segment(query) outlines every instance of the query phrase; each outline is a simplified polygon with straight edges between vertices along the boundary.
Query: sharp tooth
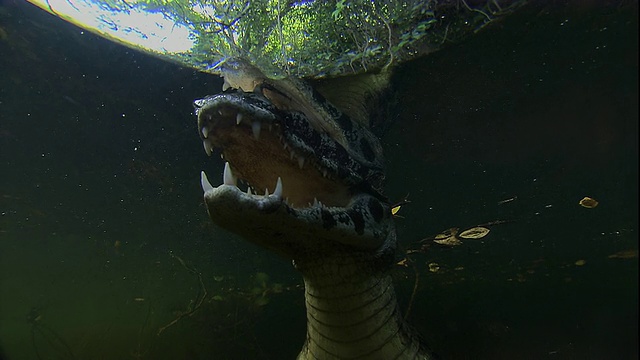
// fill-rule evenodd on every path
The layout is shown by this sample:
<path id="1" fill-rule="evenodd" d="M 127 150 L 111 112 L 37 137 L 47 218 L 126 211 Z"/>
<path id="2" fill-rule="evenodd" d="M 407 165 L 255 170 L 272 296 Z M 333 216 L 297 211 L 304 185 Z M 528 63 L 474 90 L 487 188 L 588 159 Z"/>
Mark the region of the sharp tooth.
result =
<path id="1" fill-rule="evenodd" d="M 225 91 L 229 88 L 231 87 L 228 81 L 225 78 L 222 88 L 222 90 Z"/>
<path id="2" fill-rule="evenodd" d="M 283 188 L 282 181 L 280 177 L 278 177 L 275 189 L 273 195 L 274 195 L 278 198 L 281 198 L 282 196 Z"/>
<path id="3" fill-rule="evenodd" d="M 317 198 L 314 197 L 314 199 L 313 206 L 317 206 L 318 205 L 318 201 Z"/>
<path id="4" fill-rule="evenodd" d="M 252 128 L 253 134 L 255 139 L 259 139 L 260 134 L 261 130 L 261 122 L 259 121 L 254 121 L 252 124 Z"/>
<path id="5" fill-rule="evenodd" d="M 265 188 L 265 196 L 264 194 L 265 197 L 269 196 L 268 189 L 269 188 Z"/>
<path id="6" fill-rule="evenodd" d="M 206 138 L 208 137 L 209 130 L 206 126 L 201 129 L 201 130 L 203 137 Z"/>
<path id="7" fill-rule="evenodd" d="M 210 139 L 204 139 L 203 142 L 203 146 L 205 151 L 208 156 L 211 156 L 212 152 L 212 145 Z"/>
<path id="8" fill-rule="evenodd" d="M 326 177 L 327 177 L 327 170 L 325 169 L 321 170 L 323 171 L 323 176 Z"/>
<path id="9" fill-rule="evenodd" d="M 248 187 L 247 190 L 247 195 L 252 195 L 252 192 L 250 187 Z"/>
<path id="10" fill-rule="evenodd" d="M 228 162 L 226 162 L 225 165 L 223 176 L 223 183 L 226 185 L 234 185 L 234 187 L 237 183 L 236 179 L 233 174 L 231 170 Z"/>
<path id="11" fill-rule="evenodd" d="M 301 156 L 298 157 L 298 162 L 300 169 L 303 169 L 304 164 L 305 160 L 305 158 Z"/>
<path id="12" fill-rule="evenodd" d="M 238 126 L 241 122 L 243 118 L 243 117 L 242 113 L 238 113 L 236 116 L 236 123 Z"/>
<path id="13" fill-rule="evenodd" d="M 213 187 L 208 180 L 208 179 L 205 172 L 203 171 L 201 171 L 201 184 L 202 188 L 205 193 L 210 190 L 211 190 L 215 189 Z"/>

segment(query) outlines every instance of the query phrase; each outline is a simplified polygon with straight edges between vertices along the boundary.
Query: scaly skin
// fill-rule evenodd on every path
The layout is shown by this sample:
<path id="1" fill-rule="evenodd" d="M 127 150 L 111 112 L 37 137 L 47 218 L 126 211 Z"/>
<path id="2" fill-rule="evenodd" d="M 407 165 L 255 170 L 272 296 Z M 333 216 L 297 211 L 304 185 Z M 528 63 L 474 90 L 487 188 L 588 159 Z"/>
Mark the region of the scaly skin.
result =
<path id="1" fill-rule="evenodd" d="M 387 271 L 380 269 L 378 265 L 372 266 L 372 259 L 369 253 L 353 253 L 337 254 L 328 258 L 320 258 L 297 264 L 297 268 L 303 273 L 307 316 L 307 339 L 297 359 L 430 359 L 417 337 L 408 329 L 401 316 L 391 278 Z"/>
<path id="2" fill-rule="evenodd" d="M 289 79 L 268 79 L 248 64 L 241 62 L 234 66 L 225 84 L 234 88 L 234 82 L 242 81 L 245 91 L 232 90 L 195 101 L 199 130 L 205 149 L 209 154 L 215 148 L 221 148 L 226 163 L 222 186 L 213 187 L 203 172 L 202 179 L 205 201 L 210 217 L 216 224 L 292 261 L 304 278 L 307 319 L 307 339 L 297 359 L 432 359 L 430 353 L 422 346 L 418 337 L 405 322 L 398 307 L 390 272 L 393 265 L 396 246 L 395 228 L 389 204 L 381 192 L 384 175 L 382 168 L 383 161 L 380 143 L 360 121 L 355 122 L 300 81 Z M 254 190 L 245 192 L 236 187 L 236 175 L 248 182 Z M 256 87 L 253 92 L 247 94 L 247 87 Z"/>

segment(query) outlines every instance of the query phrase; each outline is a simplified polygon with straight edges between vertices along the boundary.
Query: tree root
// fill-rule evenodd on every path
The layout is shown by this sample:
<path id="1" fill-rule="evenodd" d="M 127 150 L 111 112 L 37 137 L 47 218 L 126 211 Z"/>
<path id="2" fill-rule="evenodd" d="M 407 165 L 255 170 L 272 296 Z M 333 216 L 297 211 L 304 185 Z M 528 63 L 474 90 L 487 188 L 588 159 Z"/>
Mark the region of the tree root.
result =
<path id="1" fill-rule="evenodd" d="M 207 296 L 207 291 L 203 281 L 200 273 L 194 268 L 188 266 L 179 256 L 175 255 L 170 250 L 169 254 L 172 258 L 177 259 L 184 268 L 188 271 L 192 273 L 197 276 L 199 282 L 201 287 L 202 295 L 196 301 L 193 307 L 191 302 L 186 311 L 180 312 L 176 318 L 158 330 L 157 335 L 161 335 L 162 332 L 182 319 L 186 317 L 190 317 L 200 308 Z"/>

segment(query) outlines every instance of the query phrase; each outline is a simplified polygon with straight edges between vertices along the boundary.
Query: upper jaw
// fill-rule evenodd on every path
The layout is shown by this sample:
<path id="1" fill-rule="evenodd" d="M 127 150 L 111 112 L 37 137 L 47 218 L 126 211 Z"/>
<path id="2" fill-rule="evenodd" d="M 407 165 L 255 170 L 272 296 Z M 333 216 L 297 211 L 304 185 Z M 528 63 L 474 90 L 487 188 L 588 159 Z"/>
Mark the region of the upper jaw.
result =
<path id="1" fill-rule="evenodd" d="M 284 106 L 287 95 L 281 92 L 275 95 L 258 85 L 252 93 L 230 88 L 219 94 L 195 101 L 198 129 L 206 151 L 210 156 L 214 148 L 221 148 L 225 166 L 222 185 L 213 187 L 203 172 L 201 180 L 207 209 L 213 221 L 222 227 L 239 234 L 258 244 L 295 259 L 300 259 L 306 253 L 325 253 L 344 250 L 344 246 L 369 251 L 389 250 L 393 246 L 391 212 L 386 200 L 368 184 L 380 172 L 378 165 L 365 162 L 326 132 L 320 131 L 305 113 Z M 250 185 L 245 192 L 238 188 L 238 178 Z"/>
<path id="2" fill-rule="evenodd" d="M 274 186 L 279 178 L 286 185 L 283 196 L 293 207 L 308 207 L 318 200 L 328 206 L 346 206 L 352 195 L 354 186 L 363 180 L 356 174 L 335 165 L 341 161 L 349 160 L 347 152 L 343 150 L 325 134 L 318 134 L 310 129 L 303 114 L 281 110 L 274 105 L 259 92 L 248 93 L 232 90 L 195 101 L 199 132 L 206 152 L 210 156 L 214 148 L 222 148 L 222 158 L 229 162 L 235 176 L 247 183 L 254 193 L 274 192 Z M 345 159 L 325 158 L 315 152 L 326 150 L 321 147 L 332 147 L 328 153 Z"/>

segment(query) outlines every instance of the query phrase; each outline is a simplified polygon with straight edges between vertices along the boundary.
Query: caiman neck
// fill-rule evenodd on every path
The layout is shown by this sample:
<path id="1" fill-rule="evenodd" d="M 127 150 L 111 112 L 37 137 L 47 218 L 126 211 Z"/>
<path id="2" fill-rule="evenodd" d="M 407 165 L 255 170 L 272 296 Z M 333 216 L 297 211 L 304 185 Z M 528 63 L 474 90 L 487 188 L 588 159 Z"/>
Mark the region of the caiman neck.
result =
<path id="1" fill-rule="evenodd" d="M 421 345 L 419 338 L 412 332 L 404 321 L 400 312 L 388 266 L 381 265 L 371 259 L 371 253 L 362 253 L 350 252 L 336 252 L 330 255 L 296 262 L 296 268 L 301 271 L 304 279 L 307 316 L 307 338 L 298 360 L 317 359 L 429 359 Z"/>

